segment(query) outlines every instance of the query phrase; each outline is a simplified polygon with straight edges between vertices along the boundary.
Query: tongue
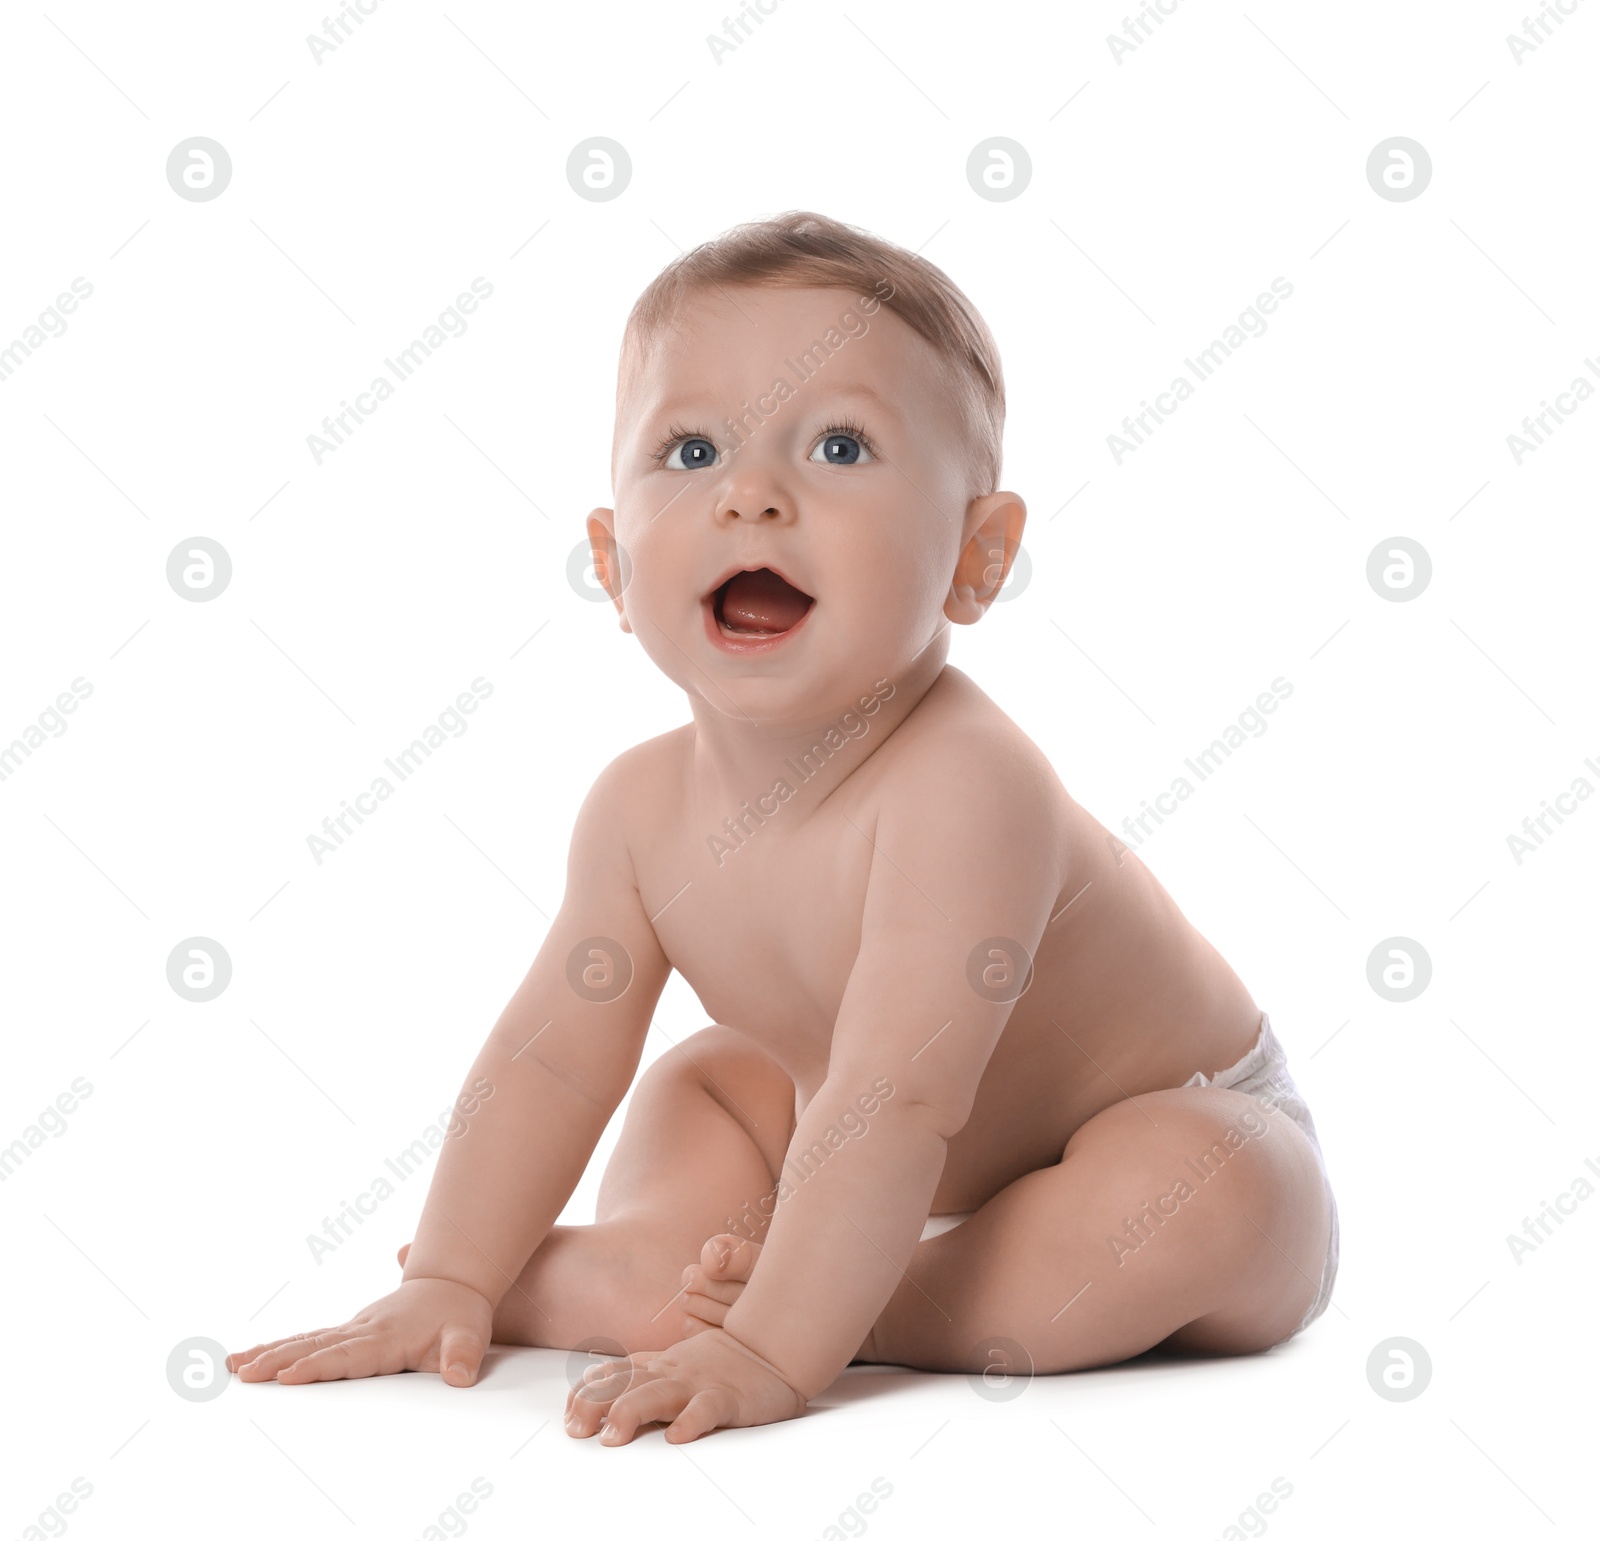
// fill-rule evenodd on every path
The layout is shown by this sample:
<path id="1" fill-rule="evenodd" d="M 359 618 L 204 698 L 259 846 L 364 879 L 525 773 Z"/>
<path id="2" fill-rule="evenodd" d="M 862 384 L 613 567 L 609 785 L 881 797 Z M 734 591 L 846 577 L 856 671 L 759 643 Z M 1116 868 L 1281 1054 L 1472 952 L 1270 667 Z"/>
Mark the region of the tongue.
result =
<path id="1" fill-rule="evenodd" d="M 767 634 L 782 633 L 798 623 L 809 607 L 811 600 L 777 574 L 767 569 L 737 574 L 724 588 L 721 609 L 722 620 L 732 629 Z"/>

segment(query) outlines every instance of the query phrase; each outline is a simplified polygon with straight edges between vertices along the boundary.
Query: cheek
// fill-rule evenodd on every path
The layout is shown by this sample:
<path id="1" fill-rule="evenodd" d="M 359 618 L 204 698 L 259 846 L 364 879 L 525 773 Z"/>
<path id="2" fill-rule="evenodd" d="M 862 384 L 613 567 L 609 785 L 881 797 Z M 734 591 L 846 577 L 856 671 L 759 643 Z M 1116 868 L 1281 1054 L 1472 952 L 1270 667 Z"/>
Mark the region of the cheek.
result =
<path id="1" fill-rule="evenodd" d="M 630 604 L 647 605 L 654 609 L 672 602 L 694 603 L 699 597 L 696 584 L 701 574 L 695 559 L 699 553 L 696 543 L 686 535 L 685 524 L 690 515 L 684 506 L 689 500 L 687 495 L 652 519 L 646 516 L 618 522 L 618 539 L 626 554 L 627 586 L 624 599 Z"/>

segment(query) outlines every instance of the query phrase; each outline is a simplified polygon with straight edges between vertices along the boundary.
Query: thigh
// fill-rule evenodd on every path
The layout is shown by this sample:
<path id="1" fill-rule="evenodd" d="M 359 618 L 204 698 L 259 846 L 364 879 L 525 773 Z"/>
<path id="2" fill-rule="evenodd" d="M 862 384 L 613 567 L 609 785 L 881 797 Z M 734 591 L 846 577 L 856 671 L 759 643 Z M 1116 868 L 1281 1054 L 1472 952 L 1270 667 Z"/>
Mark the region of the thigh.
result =
<path id="1" fill-rule="evenodd" d="M 1235 1091 L 1188 1087 L 1146 1094 L 1107 1107 L 1074 1133 L 1057 1165 L 1027 1174 L 1003 1189 L 958 1228 L 921 1244 L 874 1337 L 874 1357 L 934 1369 L 983 1368 L 983 1341 L 1011 1339 L 1041 1373 L 1116 1363 L 1158 1346 L 1208 1354 L 1263 1350 L 1292 1333 L 1317 1293 L 1330 1220 L 1317 1154 L 1305 1135 L 1287 1116 Z"/>
<path id="2" fill-rule="evenodd" d="M 705 1238 L 727 1227 L 728 1216 L 775 1189 L 794 1124 L 794 1086 L 789 1076 L 760 1047 L 732 1028 L 716 1025 L 684 1038 L 650 1064 L 632 1088 L 618 1141 L 607 1164 L 598 1195 L 597 1216 L 601 1221 L 624 1211 L 661 1207 L 691 1185 L 702 1193 L 712 1227 L 694 1241 L 692 1262 Z"/>

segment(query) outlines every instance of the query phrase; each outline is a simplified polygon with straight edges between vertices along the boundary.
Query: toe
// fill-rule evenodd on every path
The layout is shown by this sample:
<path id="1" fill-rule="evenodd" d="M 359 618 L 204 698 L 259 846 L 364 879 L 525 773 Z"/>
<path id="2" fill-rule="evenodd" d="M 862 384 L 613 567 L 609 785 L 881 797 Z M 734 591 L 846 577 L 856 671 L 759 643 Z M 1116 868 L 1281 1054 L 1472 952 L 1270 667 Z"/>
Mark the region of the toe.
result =
<path id="1" fill-rule="evenodd" d="M 741 1295 L 745 1286 L 745 1280 L 710 1279 L 702 1271 L 697 1271 L 681 1292 L 687 1309 L 696 1310 L 706 1303 L 714 1303 L 724 1307 L 731 1306 Z"/>
<path id="2" fill-rule="evenodd" d="M 745 1283 L 749 1279 L 761 1250 L 758 1243 L 730 1234 L 720 1234 L 709 1239 L 702 1248 L 700 1265 L 710 1279 Z"/>
<path id="3" fill-rule="evenodd" d="M 411 1243 L 405 1243 L 400 1246 L 397 1253 L 397 1261 L 402 1268 L 404 1267 L 411 1247 Z"/>

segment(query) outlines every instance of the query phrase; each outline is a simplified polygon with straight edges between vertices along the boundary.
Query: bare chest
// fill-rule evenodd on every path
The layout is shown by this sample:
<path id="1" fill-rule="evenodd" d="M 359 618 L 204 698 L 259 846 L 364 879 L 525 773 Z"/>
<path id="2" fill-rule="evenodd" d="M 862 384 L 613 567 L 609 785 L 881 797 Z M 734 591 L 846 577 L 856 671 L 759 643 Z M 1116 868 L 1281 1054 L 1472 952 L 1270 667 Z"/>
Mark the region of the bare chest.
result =
<path id="1" fill-rule="evenodd" d="M 747 1032 L 799 1082 L 817 1082 L 824 1073 L 832 1030 L 861 939 L 861 923 L 872 856 L 870 810 L 840 798 L 819 809 L 803 810 L 772 801 L 744 803 L 721 816 L 688 817 L 647 853 L 638 872 L 640 889 L 667 957 L 696 993 L 712 1020 Z"/>

